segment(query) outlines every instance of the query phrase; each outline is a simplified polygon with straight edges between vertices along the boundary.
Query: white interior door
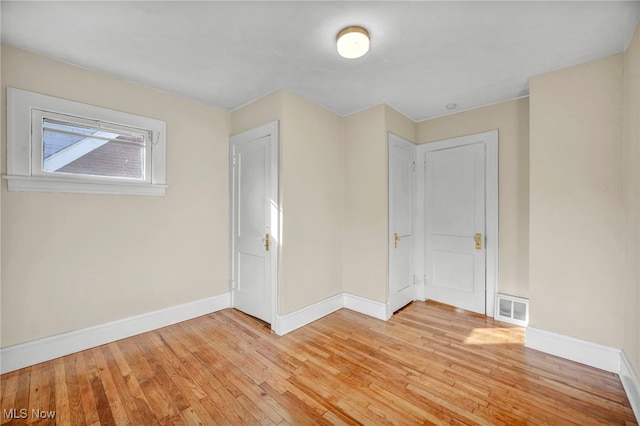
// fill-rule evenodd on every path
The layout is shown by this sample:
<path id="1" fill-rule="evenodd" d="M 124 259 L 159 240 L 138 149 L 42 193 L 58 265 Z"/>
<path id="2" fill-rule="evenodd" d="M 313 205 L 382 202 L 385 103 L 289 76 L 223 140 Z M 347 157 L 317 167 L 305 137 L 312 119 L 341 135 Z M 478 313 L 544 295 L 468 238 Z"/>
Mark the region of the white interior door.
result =
<path id="1" fill-rule="evenodd" d="M 486 263 L 485 224 L 485 144 L 480 142 L 471 144 L 446 148 L 425 153 L 425 251 L 426 258 L 425 269 L 425 297 L 474 312 L 485 313 L 485 267 Z"/>
<path id="2" fill-rule="evenodd" d="M 277 175 L 277 146 L 277 122 L 231 137 L 232 185 L 232 276 L 231 283 L 232 305 L 237 309 L 271 324 L 275 310 L 275 301 L 278 240 L 277 222 Z"/>
<path id="3" fill-rule="evenodd" d="M 413 258 L 414 254 L 415 178 L 415 171 L 416 147 L 411 143 L 393 134 L 389 134 L 389 274 L 389 297 L 390 311 L 394 312 L 414 300 L 414 287 L 415 275 Z"/>

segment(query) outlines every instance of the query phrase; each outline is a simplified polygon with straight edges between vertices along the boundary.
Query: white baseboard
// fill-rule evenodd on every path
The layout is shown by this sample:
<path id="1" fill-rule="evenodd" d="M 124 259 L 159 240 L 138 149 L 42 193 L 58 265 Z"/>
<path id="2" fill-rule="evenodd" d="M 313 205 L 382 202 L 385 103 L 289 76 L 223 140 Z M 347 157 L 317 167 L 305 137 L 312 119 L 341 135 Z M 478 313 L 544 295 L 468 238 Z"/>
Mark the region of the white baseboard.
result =
<path id="1" fill-rule="evenodd" d="M 283 316 L 277 316 L 274 331 L 279 335 L 283 335 L 319 319 L 344 307 L 343 294 L 338 294 Z"/>
<path id="2" fill-rule="evenodd" d="M 625 352 L 621 350 L 620 370 L 619 375 L 627 396 L 629 400 L 637 421 L 640 422 L 640 381 L 637 375 L 627 357 Z"/>
<path id="3" fill-rule="evenodd" d="M 80 351 L 153 330 L 230 307 L 230 292 L 221 295 L 179 305 L 108 323 L 56 335 L 0 349 L 0 374 L 12 371 Z"/>
<path id="4" fill-rule="evenodd" d="M 526 336 L 525 347 L 534 349 L 604 370 L 615 373 L 620 373 L 620 368 L 621 350 L 601 345 L 587 341 L 551 332 L 531 327 L 527 327 Z"/>
<path id="5" fill-rule="evenodd" d="M 108 323 L 56 335 L 0 349 L 0 374 L 12 371 L 80 351 L 153 330 L 231 307 L 231 293 L 225 294 L 148 313 Z M 389 305 L 353 295 L 341 293 L 284 316 L 277 316 L 274 330 L 278 335 L 283 335 L 325 316 L 342 308 L 347 308 L 383 320 L 388 320 L 391 316 Z"/>
<path id="6" fill-rule="evenodd" d="M 637 421 L 640 421 L 640 381 L 637 375 L 623 350 L 609 347 L 583 340 L 531 327 L 527 327 L 525 347 L 534 349 L 607 371 L 618 374 Z"/>
<path id="7" fill-rule="evenodd" d="M 32 341 L 0 349 L 0 374 L 2 374 L 73 353 L 153 330 L 231 307 L 230 292 L 220 295 L 104 324 Z M 636 417 L 640 421 L 640 382 L 624 351 L 544 330 L 527 327 L 525 346 L 537 350 L 581 363 L 610 372 L 619 374 L 622 383 Z M 351 294 L 341 293 L 284 316 L 277 316 L 274 330 L 278 335 L 283 335 L 323 317 L 342 308 L 346 308 L 385 321 L 392 316 L 389 304 L 375 301 Z"/>
<path id="8" fill-rule="evenodd" d="M 344 307 L 351 310 L 385 321 L 387 321 L 392 315 L 389 303 L 384 303 L 375 301 L 358 296 L 346 293 L 344 293 Z"/>
<path id="9" fill-rule="evenodd" d="M 279 335 L 283 335 L 319 319 L 342 308 L 346 308 L 372 317 L 386 321 L 391 317 L 390 307 L 388 303 L 383 303 L 346 293 L 342 293 L 323 300 L 312 305 L 300 309 L 292 313 L 282 316 L 277 316 L 274 331 Z"/>

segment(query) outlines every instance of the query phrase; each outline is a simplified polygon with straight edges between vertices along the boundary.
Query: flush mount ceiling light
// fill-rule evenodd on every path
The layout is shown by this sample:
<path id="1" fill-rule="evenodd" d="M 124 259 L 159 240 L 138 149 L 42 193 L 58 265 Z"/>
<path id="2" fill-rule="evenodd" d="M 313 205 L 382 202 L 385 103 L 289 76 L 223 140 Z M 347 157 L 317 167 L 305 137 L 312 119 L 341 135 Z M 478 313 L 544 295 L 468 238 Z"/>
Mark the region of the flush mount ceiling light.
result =
<path id="1" fill-rule="evenodd" d="M 370 43 L 369 34 L 367 30 L 359 26 L 350 26 L 341 30 L 337 35 L 337 51 L 342 57 L 350 59 L 359 58 L 368 52 Z"/>

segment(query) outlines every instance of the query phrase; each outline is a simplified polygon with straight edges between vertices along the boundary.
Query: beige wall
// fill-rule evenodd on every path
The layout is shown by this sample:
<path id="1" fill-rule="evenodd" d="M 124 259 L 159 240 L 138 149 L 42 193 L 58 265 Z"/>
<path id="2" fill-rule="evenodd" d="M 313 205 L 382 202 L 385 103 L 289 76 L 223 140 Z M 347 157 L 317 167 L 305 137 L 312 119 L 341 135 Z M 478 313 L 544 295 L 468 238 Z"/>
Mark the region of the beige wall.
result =
<path id="1" fill-rule="evenodd" d="M 500 287 L 503 292 L 528 297 L 528 99 L 514 101 L 417 124 L 387 105 L 381 105 L 342 118 L 343 134 L 339 136 L 337 130 L 332 137 L 342 141 L 344 158 L 341 173 L 345 174 L 342 186 L 344 201 L 343 223 L 339 224 L 337 217 L 326 223 L 341 227 L 342 235 L 332 234 L 337 238 L 331 245 L 342 244 L 342 275 L 343 289 L 327 287 L 318 283 L 312 287 L 320 290 L 315 297 L 302 286 L 294 285 L 285 289 L 286 265 L 291 265 L 292 276 L 301 276 L 296 265 L 304 265 L 300 271 L 310 268 L 313 257 L 304 256 L 295 247 L 303 247 L 306 237 L 297 238 L 314 227 L 302 220 L 302 227 L 295 231 L 290 227 L 298 215 L 286 205 L 293 192 L 284 189 L 284 179 L 281 183 L 284 213 L 284 251 L 281 268 L 281 315 L 315 302 L 336 292 L 342 291 L 380 302 L 387 302 L 388 255 L 387 242 L 388 213 L 387 208 L 387 132 L 391 132 L 411 141 L 423 138 L 423 142 L 499 128 L 501 133 L 501 185 L 501 252 Z M 279 91 L 244 107 L 232 113 L 232 132 L 242 131 L 275 119 L 281 119 L 281 179 L 285 176 L 289 163 L 300 163 L 312 150 L 310 145 L 296 144 L 296 151 L 289 151 L 287 129 L 292 122 L 298 126 L 301 141 L 333 126 L 325 124 L 337 118 L 331 114 L 326 118 L 326 111 L 286 91 Z M 328 187 L 341 188 L 335 172 L 327 177 L 329 185 L 317 183 L 316 190 L 326 191 Z M 313 161 L 316 165 L 306 164 L 307 173 L 315 168 L 321 169 L 330 157 L 317 156 Z M 287 235 L 299 240 L 293 247 Z M 337 264 L 337 260 L 326 257 L 329 264 Z M 307 117 L 293 117 L 292 111 Z M 295 177 L 287 180 L 299 186 Z M 310 127 L 319 126 L 315 131 L 306 130 Z M 299 104 L 292 103 L 291 99 L 299 99 Z M 311 206 L 306 200 L 300 206 Z M 301 173 L 306 169 L 302 167 L 295 174 Z M 301 289 L 297 297 L 294 289 Z M 319 139 L 331 140 L 330 136 Z"/>
<path id="2" fill-rule="evenodd" d="M 342 292 L 342 280 L 343 268 L 342 249 L 344 198 L 344 155 L 342 117 L 285 90 L 280 90 L 232 112 L 231 117 L 232 135 L 275 120 L 279 120 L 280 136 L 280 203 L 282 214 L 282 243 L 279 270 L 279 315 L 284 315 Z"/>
<path id="3" fill-rule="evenodd" d="M 501 132 L 501 192 L 501 241 L 501 290 L 511 294 L 528 297 L 528 99 L 522 99 L 435 120 L 431 122 L 415 123 L 389 106 L 380 105 L 340 119 L 344 130 L 342 136 L 336 131 L 333 137 L 343 142 L 343 163 L 341 171 L 344 175 L 342 188 L 335 172 L 326 176 L 328 186 L 317 182 L 316 190 L 326 191 L 329 186 L 344 190 L 344 211 L 341 225 L 336 217 L 328 222 L 343 229 L 342 235 L 332 234 L 337 238 L 331 245 L 342 246 L 342 278 L 343 289 L 326 287 L 318 283 L 312 287 L 320 290 L 316 296 L 298 284 L 285 289 L 285 278 L 288 282 L 286 264 L 292 265 L 291 271 L 296 271 L 303 264 L 302 271 L 310 268 L 314 257 L 307 257 L 294 247 L 303 247 L 306 237 L 297 237 L 313 227 L 303 221 L 301 229 L 293 230 L 291 220 L 297 220 L 298 214 L 288 208 L 287 201 L 293 192 L 284 188 L 285 182 L 281 182 L 284 213 L 284 249 L 281 272 L 281 315 L 320 300 L 334 292 L 342 291 L 380 302 L 387 302 L 388 255 L 387 242 L 388 213 L 387 208 L 387 131 L 414 142 L 421 132 L 424 141 L 436 140 L 498 128 Z M 325 110 L 301 99 L 287 91 L 280 91 L 259 100 L 232 113 L 232 131 L 245 130 L 276 118 L 282 118 L 281 145 L 281 178 L 286 176 L 288 165 L 299 163 L 312 151 L 312 145 L 296 144 L 296 151 L 290 150 L 286 128 L 294 122 L 298 126 L 302 140 L 333 127 L 325 123 L 338 117 L 315 112 Z M 330 158 L 315 155 L 314 164 L 304 164 L 296 173 L 335 166 L 320 166 Z M 320 138 L 319 147 L 325 145 L 332 137 L 328 135 Z M 290 247 L 291 239 L 287 235 L 299 240 L 296 245 Z M 291 111 L 308 116 L 294 118 Z M 467 132 L 457 134 L 450 127 Z M 299 104 L 293 104 L 290 99 L 300 99 Z M 302 289 L 297 297 L 292 289 Z M 298 179 L 290 178 L 291 182 L 299 185 Z M 282 107 L 283 113 L 272 113 Z M 300 206 L 311 206 L 306 200 Z M 317 125 L 317 130 L 306 130 Z M 338 264 L 334 258 L 329 264 Z"/>
<path id="4" fill-rule="evenodd" d="M 344 228 L 344 155 L 342 117 L 285 90 L 283 94 L 283 119 L 281 123 L 281 192 L 283 215 L 282 260 L 280 271 L 280 314 L 285 315 L 331 296 L 342 292 L 342 276 L 343 272 L 342 243 Z"/>
<path id="5" fill-rule="evenodd" d="M 414 122 L 394 109 L 386 105 L 380 105 L 345 117 L 344 122 L 345 166 L 345 207 L 344 214 L 345 226 L 343 258 L 344 262 L 344 292 L 380 302 L 385 304 L 388 299 L 388 160 L 387 133 L 391 132 L 414 143 L 416 130 Z"/>
<path id="6" fill-rule="evenodd" d="M 636 371 L 640 371 L 640 23 L 636 28 L 633 38 L 625 54 L 624 63 L 624 115 L 623 138 L 623 192 L 625 212 L 625 221 L 624 234 L 626 238 L 626 254 L 625 258 L 627 278 L 624 290 L 623 348 Z"/>
<path id="7" fill-rule="evenodd" d="M 420 144 L 497 129 L 499 134 L 499 292 L 522 297 L 529 297 L 529 105 L 529 98 L 522 98 L 417 123 L 417 140 Z"/>
<path id="8" fill-rule="evenodd" d="M 344 126 L 345 162 L 345 228 L 343 257 L 344 261 L 344 274 L 343 279 L 345 292 L 385 303 L 386 297 L 388 272 L 387 235 L 388 218 L 387 207 L 387 151 L 385 131 L 385 107 L 381 105 L 345 117 Z"/>
<path id="9" fill-rule="evenodd" d="M 530 78 L 530 311 L 530 326 L 618 348 L 622 347 L 624 256 L 622 181 L 623 54 L 620 54 Z"/>
<path id="10" fill-rule="evenodd" d="M 167 181 L 170 186 L 165 197 L 94 195 L 50 193 L 7 192 L 6 182 L 2 182 L 2 301 L 2 347 L 119 319 L 228 292 L 228 157 L 229 113 L 200 103 L 63 63 L 7 46 L 2 46 L 2 105 L 5 104 L 6 86 L 10 86 L 160 119 L 167 121 Z M 2 158 L 6 150 L 6 132 L 2 131 Z M 6 128 L 5 117 L 2 113 L 2 129 Z M 1 169 L 6 173 L 4 161 Z"/>
<path id="11" fill-rule="evenodd" d="M 282 120 L 283 108 L 283 90 L 279 90 L 263 97 L 231 112 L 231 129 L 230 133 L 233 135 L 249 130 L 274 121 Z"/>
<path id="12" fill-rule="evenodd" d="M 384 105 L 385 121 L 385 130 L 403 138 L 413 143 L 416 143 L 416 139 L 417 127 L 415 122 L 393 108 L 387 105 Z"/>

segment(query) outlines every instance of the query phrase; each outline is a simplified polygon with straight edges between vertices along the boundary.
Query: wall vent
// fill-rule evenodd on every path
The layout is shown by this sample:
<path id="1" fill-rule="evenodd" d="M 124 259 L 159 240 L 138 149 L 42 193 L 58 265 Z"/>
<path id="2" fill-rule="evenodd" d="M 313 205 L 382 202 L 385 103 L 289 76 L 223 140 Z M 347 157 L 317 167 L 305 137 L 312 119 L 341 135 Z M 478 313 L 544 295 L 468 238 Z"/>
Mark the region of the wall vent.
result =
<path id="1" fill-rule="evenodd" d="M 495 319 L 498 320 L 526 327 L 529 321 L 529 303 L 528 299 L 521 298 L 502 294 L 497 294 L 496 298 Z"/>

